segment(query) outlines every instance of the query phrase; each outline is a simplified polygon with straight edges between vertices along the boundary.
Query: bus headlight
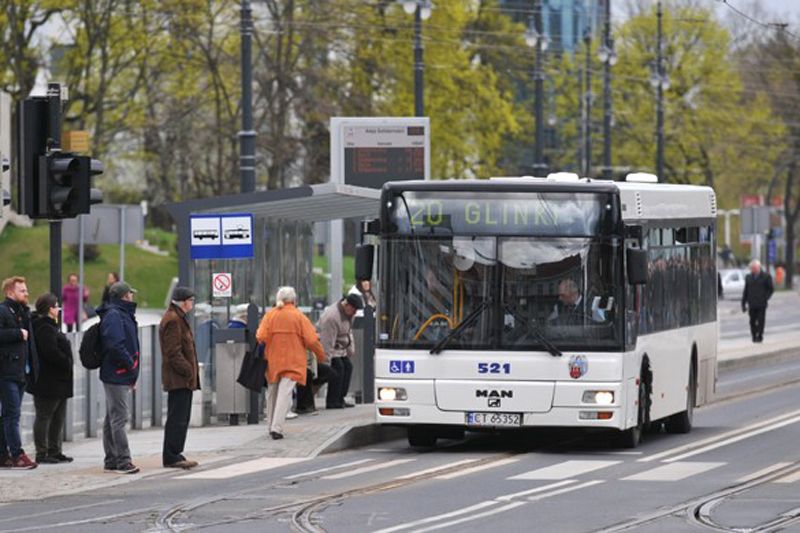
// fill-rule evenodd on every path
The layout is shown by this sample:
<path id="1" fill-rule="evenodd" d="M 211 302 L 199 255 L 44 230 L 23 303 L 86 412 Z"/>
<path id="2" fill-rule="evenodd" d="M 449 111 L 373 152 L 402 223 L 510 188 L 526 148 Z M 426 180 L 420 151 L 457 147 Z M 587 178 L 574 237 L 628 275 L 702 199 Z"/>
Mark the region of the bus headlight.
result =
<path id="1" fill-rule="evenodd" d="M 383 387 L 378 390 L 378 398 L 382 401 L 402 401 L 407 399 L 407 394 L 405 388 Z"/>
<path id="2" fill-rule="evenodd" d="M 613 391 L 585 391 L 582 398 L 582 402 L 585 403 L 600 405 L 612 405 L 614 402 L 614 395 Z"/>

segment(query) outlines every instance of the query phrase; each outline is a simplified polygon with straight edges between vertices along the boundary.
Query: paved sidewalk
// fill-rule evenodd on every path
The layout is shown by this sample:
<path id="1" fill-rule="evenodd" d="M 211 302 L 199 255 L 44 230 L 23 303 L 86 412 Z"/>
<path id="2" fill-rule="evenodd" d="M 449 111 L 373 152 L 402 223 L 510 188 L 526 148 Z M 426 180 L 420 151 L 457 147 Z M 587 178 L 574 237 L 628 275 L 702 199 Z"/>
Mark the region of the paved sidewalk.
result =
<path id="1" fill-rule="evenodd" d="M 185 455 L 201 463 L 200 469 L 212 468 L 228 462 L 259 457 L 312 457 L 318 454 L 366 445 L 391 437 L 400 437 L 403 433 L 395 428 L 380 428 L 374 424 L 374 405 L 359 405 L 352 409 L 332 410 L 319 409 L 316 414 L 300 416 L 285 423 L 285 440 L 275 441 L 269 438 L 263 421 L 257 425 L 217 426 L 189 429 Z M 129 440 L 134 462 L 142 471 L 134 475 L 104 474 L 102 442 L 99 438 L 83 439 L 63 444 L 65 453 L 76 458 L 73 463 L 58 465 L 40 465 L 36 470 L 24 471 L 0 470 L 0 503 L 12 501 L 41 499 L 118 485 L 144 478 L 174 475 L 177 471 L 161 467 L 162 427 L 129 432 Z M 770 336 L 761 344 L 754 344 L 748 340 L 720 341 L 718 361 L 720 372 L 794 357 L 800 357 L 800 336 L 795 331 Z M 32 452 L 32 443 L 28 443 L 28 449 Z"/>

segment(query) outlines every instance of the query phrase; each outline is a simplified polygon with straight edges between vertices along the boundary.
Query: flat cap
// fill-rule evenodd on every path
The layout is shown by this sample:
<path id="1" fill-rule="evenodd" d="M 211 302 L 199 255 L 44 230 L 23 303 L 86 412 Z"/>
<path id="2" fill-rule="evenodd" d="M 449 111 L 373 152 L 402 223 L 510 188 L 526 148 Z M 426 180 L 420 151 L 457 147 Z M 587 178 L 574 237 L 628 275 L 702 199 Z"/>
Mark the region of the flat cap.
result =
<path id="1" fill-rule="evenodd" d="M 363 309 L 364 305 L 363 300 L 360 296 L 354 293 L 349 293 L 345 299 L 347 303 L 353 307 L 358 310 Z"/>
<path id="2" fill-rule="evenodd" d="M 172 300 L 179 302 L 185 301 L 195 297 L 195 293 L 189 288 L 184 286 L 177 286 L 173 291 L 172 296 Z"/>
<path id="3" fill-rule="evenodd" d="M 109 294 L 111 298 L 115 298 L 119 299 L 123 298 L 126 294 L 130 293 L 134 293 L 138 292 L 127 283 L 122 281 L 118 281 L 111 285 L 109 289 Z"/>

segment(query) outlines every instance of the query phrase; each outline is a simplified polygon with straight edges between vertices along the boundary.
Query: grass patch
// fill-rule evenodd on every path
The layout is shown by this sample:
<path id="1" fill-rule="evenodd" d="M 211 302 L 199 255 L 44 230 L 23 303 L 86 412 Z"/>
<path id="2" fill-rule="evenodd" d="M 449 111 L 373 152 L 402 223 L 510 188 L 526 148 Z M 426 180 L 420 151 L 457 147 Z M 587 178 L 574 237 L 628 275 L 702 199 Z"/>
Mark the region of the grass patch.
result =
<path id="1" fill-rule="evenodd" d="M 343 258 L 343 281 L 342 286 L 345 293 L 347 293 L 355 282 L 355 261 L 354 257 L 345 255 Z M 327 277 L 323 274 L 319 274 L 315 272 L 313 276 L 314 297 L 326 297 L 328 292 L 328 284 Z M 315 254 L 313 260 L 313 266 L 315 270 L 321 269 L 323 273 L 328 273 L 328 257 Z"/>
<path id="2" fill-rule="evenodd" d="M 49 225 L 43 224 L 28 228 L 21 228 L 8 225 L 0 237 L 0 274 L 3 278 L 15 275 L 26 276 L 32 302 L 40 295 L 49 290 L 50 263 L 49 258 Z M 163 257 L 141 250 L 132 245 L 125 245 L 125 280 L 138 290 L 136 299 L 140 306 L 162 308 L 172 278 L 176 276 L 178 271 L 177 258 L 173 256 Z M 100 256 L 94 261 L 85 263 L 85 284 L 90 290 L 90 304 L 99 306 L 108 271 L 119 271 L 119 245 L 100 245 Z M 62 270 L 64 283 L 69 272 L 78 272 L 78 258 L 72 255 L 66 245 L 62 249 Z"/>

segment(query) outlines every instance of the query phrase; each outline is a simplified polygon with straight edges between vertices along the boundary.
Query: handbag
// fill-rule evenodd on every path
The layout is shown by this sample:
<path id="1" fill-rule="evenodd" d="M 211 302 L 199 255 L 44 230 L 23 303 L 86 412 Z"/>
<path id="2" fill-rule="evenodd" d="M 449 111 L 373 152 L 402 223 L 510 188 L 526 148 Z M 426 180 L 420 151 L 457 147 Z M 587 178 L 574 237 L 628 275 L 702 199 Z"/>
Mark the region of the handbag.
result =
<path id="1" fill-rule="evenodd" d="M 266 377 L 267 362 L 264 358 L 264 352 L 263 345 L 258 344 L 255 354 L 249 350 L 245 353 L 237 380 L 241 385 L 250 390 L 259 393 L 267 386 Z"/>

